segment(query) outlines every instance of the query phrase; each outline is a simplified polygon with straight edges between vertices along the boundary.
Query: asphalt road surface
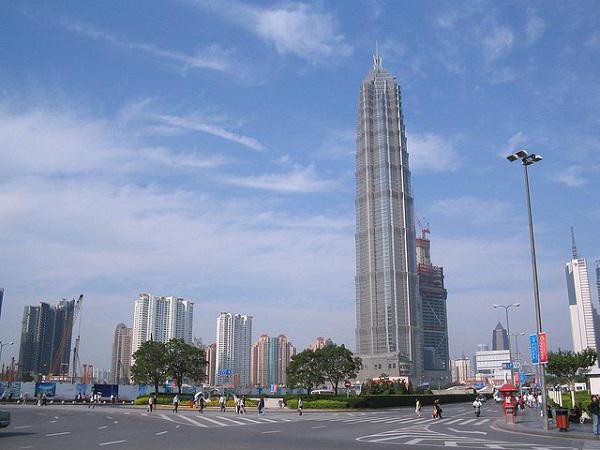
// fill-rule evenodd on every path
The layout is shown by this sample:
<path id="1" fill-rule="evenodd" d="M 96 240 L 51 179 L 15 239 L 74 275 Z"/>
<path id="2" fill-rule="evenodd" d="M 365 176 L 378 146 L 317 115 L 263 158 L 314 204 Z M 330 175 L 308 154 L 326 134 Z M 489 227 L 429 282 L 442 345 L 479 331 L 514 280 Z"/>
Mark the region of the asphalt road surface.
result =
<path id="1" fill-rule="evenodd" d="M 0 431 L 0 449 L 55 449 L 59 450 L 103 448 L 112 449 L 285 449 L 377 449 L 384 450 L 411 448 L 415 450 L 446 447 L 498 449 L 553 450 L 600 448 L 600 441 L 573 440 L 513 433 L 497 429 L 494 425 L 501 414 L 499 406 L 488 403 L 483 407 L 481 417 L 476 418 L 470 404 L 443 405 L 443 419 L 431 419 L 428 407 L 424 407 L 422 419 L 417 418 L 411 408 L 399 408 L 359 412 L 305 412 L 303 416 L 289 410 L 267 410 L 263 416 L 258 416 L 255 409 L 249 410 L 247 415 L 236 415 L 232 409 L 225 412 L 207 411 L 201 414 L 188 408 L 180 408 L 178 415 L 166 408 L 150 413 L 141 408 L 102 406 L 90 409 L 85 406 L 38 406 L 0 405 L 12 413 L 12 425 Z"/>

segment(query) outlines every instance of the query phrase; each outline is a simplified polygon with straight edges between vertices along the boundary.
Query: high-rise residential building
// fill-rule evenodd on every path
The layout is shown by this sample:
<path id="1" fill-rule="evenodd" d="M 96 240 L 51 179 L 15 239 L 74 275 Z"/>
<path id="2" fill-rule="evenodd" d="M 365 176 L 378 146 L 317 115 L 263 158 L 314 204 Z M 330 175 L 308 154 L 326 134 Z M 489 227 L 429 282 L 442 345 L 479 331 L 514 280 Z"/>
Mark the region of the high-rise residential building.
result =
<path id="1" fill-rule="evenodd" d="M 446 383 L 451 379 L 449 355 L 447 313 L 446 303 L 447 299 L 447 291 L 444 286 L 444 275 L 442 267 L 434 266 L 431 261 L 430 248 L 430 241 L 427 235 L 430 230 L 423 228 L 421 237 L 416 239 L 417 272 L 419 276 L 419 292 L 421 297 L 422 313 L 423 339 L 424 380 L 429 382 Z"/>
<path id="2" fill-rule="evenodd" d="M 172 339 L 179 339 L 191 344 L 192 340 L 193 310 L 194 303 L 185 299 L 171 296 L 163 297 L 142 293 L 135 302 L 134 311 L 132 345 L 132 353 L 138 350 L 142 343 L 151 339 L 155 341 L 166 342 Z"/>
<path id="3" fill-rule="evenodd" d="M 132 342 L 133 330 L 122 323 L 119 323 L 116 327 L 114 335 L 112 355 L 111 366 L 111 382 L 114 384 L 129 384 L 131 375 L 132 347 Z"/>
<path id="4" fill-rule="evenodd" d="M 492 351 L 503 350 L 509 350 L 509 338 L 506 330 L 499 321 L 492 333 Z"/>
<path id="5" fill-rule="evenodd" d="M 215 385 L 215 378 L 216 356 L 216 343 L 212 343 L 205 348 L 205 356 L 206 364 L 205 368 L 206 382 L 211 386 Z"/>
<path id="6" fill-rule="evenodd" d="M 591 290 L 588 275 L 587 263 L 586 259 L 579 256 L 576 248 L 573 230 L 571 228 L 572 236 L 572 258 L 570 262 L 566 263 L 566 273 L 571 329 L 572 333 L 573 351 L 579 352 L 587 348 L 598 349 L 598 340 L 600 337 L 600 320 L 597 311 L 592 302 Z"/>
<path id="7" fill-rule="evenodd" d="M 19 370 L 21 374 L 48 375 L 64 375 L 68 374 L 71 348 L 71 340 L 75 300 L 68 301 L 63 299 L 57 305 L 52 306 L 42 301 L 39 306 L 25 306 L 23 315 L 19 359 Z"/>
<path id="8" fill-rule="evenodd" d="M 471 362 L 472 361 L 468 358 L 464 356 L 460 359 L 452 360 L 452 382 L 463 384 L 466 384 L 473 375 Z"/>
<path id="9" fill-rule="evenodd" d="M 420 297 L 418 293 L 413 202 L 404 120 L 401 105 L 400 87 L 393 76 L 383 68 L 381 56 L 375 54 L 373 67 L 361 84 L 358 113 L 356 167 L 356 349 L 363 362 L 359 377 L 363 379 L 379 377 L 381 373 L 398 376 L 410 375 L 420 380 L 423 368 L 423 336 Z"/>
<path id="10" fill-rule="evenodd" d="M 217 319 L 217 327 L 215 377 L 215 384 L 219 385 L 230 384 L 245 386 L 250 385 L 250 357 L 252 330 L 252 316 L 222 312 Z"/>
<path id="11" fill-rule="evenodd" d="M 4 288 L 0 288 L 0 320 L 1 318 L 2 306 L 3 302 Z"/>
<path id="12" fill-rule="evenodd" d="M 332 339 L 330 338 L 325 339 L 324 337 L 319 336 L 309 345 L 308 349 L 312 351 L 322 348 L 329 345 L 333 345 L 334 343 Z"/>
<path id="13" fill-rule="evenodd" d="M 287 380 L 287 376 L 286 371 L 292 356 L 295 355 L 295 347 L 290 343 L 285 335 L 280 335 L 276 338 L 271 338 L 267 335 L 261 335 L 256 343 L 252 345 L 251 354 L 251 384 L 257 386 L 267 386 L 275 384 L 286 384 Z"/>

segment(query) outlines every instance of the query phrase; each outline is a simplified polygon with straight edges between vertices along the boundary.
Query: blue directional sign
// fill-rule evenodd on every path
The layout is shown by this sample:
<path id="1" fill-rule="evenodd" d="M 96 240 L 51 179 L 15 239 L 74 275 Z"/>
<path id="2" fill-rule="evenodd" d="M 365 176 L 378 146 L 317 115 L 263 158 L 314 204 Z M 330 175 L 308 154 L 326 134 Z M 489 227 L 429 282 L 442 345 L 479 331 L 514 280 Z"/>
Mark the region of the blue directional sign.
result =
<path id="1" fill-rule="evenodd" d="M 509 370 L 513 369 L 513 364 L 512 362 L 508 362 L 506 363 L 502 363 L 502 368 L 505 370 Z"/>
<path id="2" fill-rule="evenodd" d="M 231 369 L 222 369 L 218 371 L 218 375 L 221 376 L 230 376 L 232 373 Z"/>
<path id="3" fill-rule="evenodd" d="M 531 358 L 532 364 L 539 364 L 539 356 L 538 335 L 536 334 L 531 334 L 529 337 L 529 342 Z"/>

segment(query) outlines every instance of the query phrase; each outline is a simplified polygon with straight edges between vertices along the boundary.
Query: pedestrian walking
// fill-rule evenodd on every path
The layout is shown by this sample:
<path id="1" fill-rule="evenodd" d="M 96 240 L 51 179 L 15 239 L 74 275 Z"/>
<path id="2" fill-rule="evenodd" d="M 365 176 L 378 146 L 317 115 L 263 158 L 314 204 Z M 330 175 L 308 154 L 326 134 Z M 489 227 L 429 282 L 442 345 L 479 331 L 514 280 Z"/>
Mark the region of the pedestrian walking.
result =
<path id="1" fill-rule="evenodd" d="M 434 413 L 435 413 L 434 417 L 440 419 L 442 419 L 442 410 L 439 399 L 436 399 L 434 402 Z"/>
<path id="2" fill-rule="evenodd" d="M 303 401 L 301 397 L 298 397 L 298 403 L 297 408 L 299 417 L 300 416 L 302 416 L 303 412 Z"/>
<path id="3" fill-rule="evenodd" d="M 258 415 L 264 415 L 265 402 L 264 397 L 265 396 L 261 396 L 258 405 Z"/>
<path id="4" fill-rule="evenodd" d="M 416 414 L 418 418 L 421 418 L 421 411 L 422 407 L 421 403 L 419 399 L 417 399 L 416 402 L 415 410 L 415 414 Z"/>
<path id="5" fill-rule="evenodd" d="M 240 407 L 241 397 L 236 397 L 235 400 L 235 406 L 236 414 L 240 415 Z"/>
<path id="6" fill-rule="evenodd" d="M 154 394 L 151 394 L 148 398 L 148 407 L 147 411 L 149 412 L 153 412 L 154 408 L 155 400 Z"/>
<path id="7" fill-rule="evenodd" d="M 240 414 L 246 414 L 245 401 L 245 397 L 243 394 L 240 400 Z"/>
<path id="8" fill-rule="evenodd" d="M 178 395 L 176 394 L 173 398 L 172 403 L 173 401 L 173 411 L 174 413 L 178 413 L 178 408 L 180 401 Z"/>
<path id="9" fill-rule="evenodd" d="M 205 405 L 205 400 L 202 394 L 199 399 L 199 405 L 200 413 L 203 413 Z"/>
<path id="10" fill-rule="evenodd" d="M 592 396 L 592 401 L 589 407 L 591 418 L 592 416 L 592 430 L 595 435 L 600 435 L 600 405 L 598 397 L 595 395 Z"/>
<path id="11" fill-rule="evenodd" d="M 219 404 L 221 413 L 226 411 L 226 399 L 224 395 L 221 395 L 219 399 Z"/>
<path id="12" fill-rule="evenodd" d="M 476 417 L 480 417 L 481 409 L 482 405 L 481 401 L 477 398 L 476 398 L 473 403 L 472 405 L 475 410 L 475 413 Z"/>

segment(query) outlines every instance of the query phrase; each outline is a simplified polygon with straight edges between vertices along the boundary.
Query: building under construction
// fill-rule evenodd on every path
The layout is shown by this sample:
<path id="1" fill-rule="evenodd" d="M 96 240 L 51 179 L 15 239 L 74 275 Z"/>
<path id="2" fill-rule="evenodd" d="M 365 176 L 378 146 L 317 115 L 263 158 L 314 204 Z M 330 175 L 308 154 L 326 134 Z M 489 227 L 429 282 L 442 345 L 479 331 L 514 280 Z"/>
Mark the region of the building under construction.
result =
<path id="1" fill-rule="evenodd" d="M 423 341 L 424 369 L 424 379 L 430 382 L 445 384 L 451 381 L 450 377 L 447 314 L 446 304 L 447 292 L 444 286 L 444 277 L 443 268 L 432 265 L 430 251 L 429 228 L 423 228 L 421 237 L 416 238 L 417 264 L 417 270 L 419 278 L 419 285 L 422 307 Z"/>

